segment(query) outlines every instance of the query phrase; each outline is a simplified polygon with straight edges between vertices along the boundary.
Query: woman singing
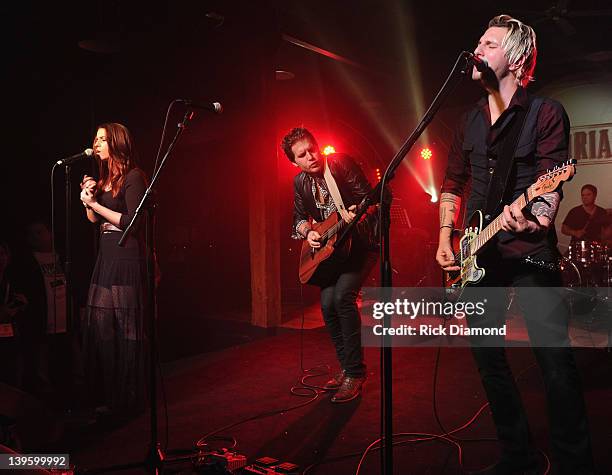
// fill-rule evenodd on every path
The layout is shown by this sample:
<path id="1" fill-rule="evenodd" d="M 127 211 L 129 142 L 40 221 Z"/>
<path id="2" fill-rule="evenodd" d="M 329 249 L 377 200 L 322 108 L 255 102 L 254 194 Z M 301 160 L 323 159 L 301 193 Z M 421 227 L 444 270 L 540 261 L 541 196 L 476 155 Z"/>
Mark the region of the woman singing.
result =
<path id="1" fill-rule="evenodd" d="M 97 183 L 92 177 L 85 175 L 81 184 L 81 200 L 85 207 L 88 220 L 94 223 L 100 223 L 100 239 L 99 252 L 91 280 L 83 329 L 85 366 L 92 393 L 96 398 L 97 412 L 106 415 L 124 416 L 143 406 L 144 396 L 145 340 L 145 259 L 143 245 L 137 233 L 133 232 L 122 247 L 117 246 L 122 232 L 129 224 L 146 189 L 146 179 L 144 173 L 136 165 L 132 138 L 127 128 L 119 123 L 106 123 L 98 127 L 93 146 L 100 172 L 100 178 Z"/>

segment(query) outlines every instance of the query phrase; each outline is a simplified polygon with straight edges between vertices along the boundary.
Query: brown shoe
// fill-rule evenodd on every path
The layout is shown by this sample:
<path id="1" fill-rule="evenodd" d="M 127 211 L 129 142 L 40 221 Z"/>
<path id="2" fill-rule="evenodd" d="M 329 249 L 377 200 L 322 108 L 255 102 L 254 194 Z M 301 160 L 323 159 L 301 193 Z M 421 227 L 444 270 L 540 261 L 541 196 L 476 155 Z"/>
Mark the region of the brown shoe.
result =
<path id="1" fill-rule="evenodd" d="M 361 390 L 364 383 L 366 379 L 365 377 L 356 377 L 346 376 L 343 381 L 339 389 L 336 393 L 331 399 L 331 403 L 343 403 L 348 402 L 356 398 L 361 394 Z"/>
<path id="2" fill-rule="evenodd" d="M 327 381 L 323 387 L 326 390 L 331 390 L 338 389 L 341 385 L 345 377 L 345 372 L 346 371 L 342 370 L 341 371 L 334 375 L 331 379 Z"/>

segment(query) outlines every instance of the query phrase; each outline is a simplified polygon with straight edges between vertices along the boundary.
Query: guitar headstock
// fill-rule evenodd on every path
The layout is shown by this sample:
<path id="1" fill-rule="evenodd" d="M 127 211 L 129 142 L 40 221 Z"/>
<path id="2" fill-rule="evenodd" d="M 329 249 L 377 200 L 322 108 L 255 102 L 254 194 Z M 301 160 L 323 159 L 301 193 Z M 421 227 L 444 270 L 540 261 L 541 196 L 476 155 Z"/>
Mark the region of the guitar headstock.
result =
<path id="1" fill-rule="evenodd" d="M 531 190 L 532 194 L 531 199 L 556 190 L 560 184 L 566 181 L 570 181 L 573 177 L 576 171 L 576 159 L 570 159 L 561 166 L 556 167 L 545 174 L 539 177 L 536 183 L 532 185 Z"/>

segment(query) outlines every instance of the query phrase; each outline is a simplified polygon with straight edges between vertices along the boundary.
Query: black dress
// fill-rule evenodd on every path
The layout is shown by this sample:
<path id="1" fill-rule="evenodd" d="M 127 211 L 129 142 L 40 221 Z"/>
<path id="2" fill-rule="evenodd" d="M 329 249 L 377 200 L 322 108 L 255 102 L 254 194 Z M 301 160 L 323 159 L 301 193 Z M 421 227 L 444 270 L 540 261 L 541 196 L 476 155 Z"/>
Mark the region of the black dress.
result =
<path id="1" fill-rule="evenodd" d="M 115 414 L 125 414 L 143 406 L 145 392 L 144 381 L 146 352 L 145 343 L 145 297 L 146 275 L 144 247 L 138 233 L 134 233 L 128 238 L 124 247 L 119 247 L 118 242 L 122 234 L 118 231 L 101 230 L 99 252 L 91 280 L 83 329 L 85 365 L 86 375 L 97 405 L 106 407 Z M 97 199 L 100 204 L 114 211 L 122 213 L 119 228 L 125 229 L 132 218 L 146 188 L 144 176 L 139 170 L 130 170 L 117 196 L 113 197 L 110 191 L 100 194 Z M 102 224 L 105 218 L 99 217 Z"/>

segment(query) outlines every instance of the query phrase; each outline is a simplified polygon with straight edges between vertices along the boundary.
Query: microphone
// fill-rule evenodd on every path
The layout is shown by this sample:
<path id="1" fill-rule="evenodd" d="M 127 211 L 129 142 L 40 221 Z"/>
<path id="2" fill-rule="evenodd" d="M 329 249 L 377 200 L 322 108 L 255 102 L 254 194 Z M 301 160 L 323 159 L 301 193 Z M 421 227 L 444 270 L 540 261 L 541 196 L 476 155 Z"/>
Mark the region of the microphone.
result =
<path id="1" fill-rule="evenodd" d="M 91 157 L 95 154 L 91 148 L 87 148 L 82 152 L 65 158 L 57 161 L 57 165 L 67 165 L 72 163 L 73 162 L 85 157 Z"/>
<path id="2" fill-rule="evenodd" d="M 473 66 L 480 72 L 484 72 L 488 70 L 489 66 L 487 60 L 484 58 L 479 57 L 474 54 L 470 52 L 464 51 L 464 55 L 468 62 L 468 64 Z"/>
<path id="3" fill-rule="evenodd" d="M 180 99 L 180 101 L 184 103 L 189 107 L 207 110 L 214 113 L 219 114 L 223 113 L 223 108 L 220 102 L 216 102 L 208 103 L 200 103 L 187 99 Z"/>

